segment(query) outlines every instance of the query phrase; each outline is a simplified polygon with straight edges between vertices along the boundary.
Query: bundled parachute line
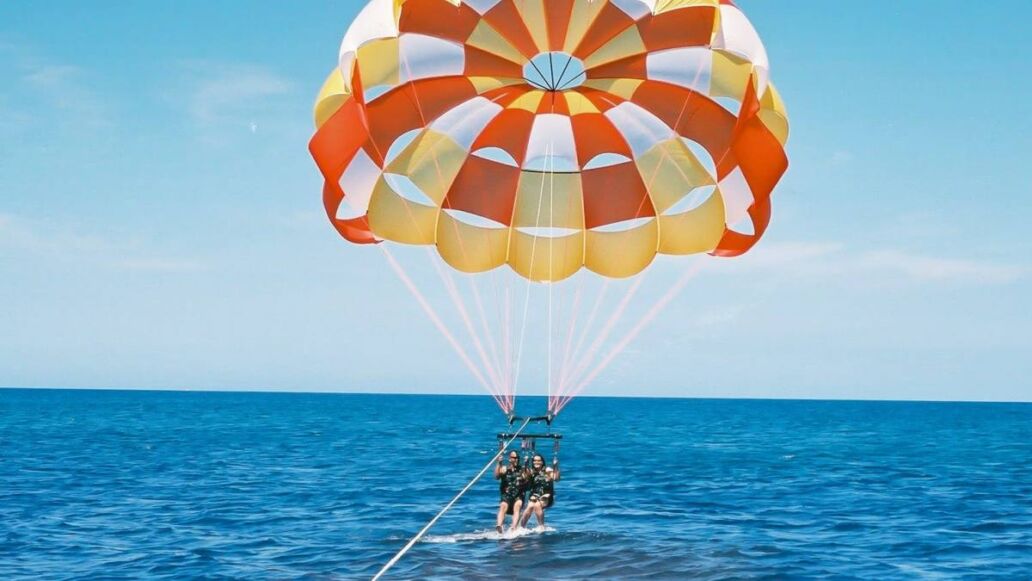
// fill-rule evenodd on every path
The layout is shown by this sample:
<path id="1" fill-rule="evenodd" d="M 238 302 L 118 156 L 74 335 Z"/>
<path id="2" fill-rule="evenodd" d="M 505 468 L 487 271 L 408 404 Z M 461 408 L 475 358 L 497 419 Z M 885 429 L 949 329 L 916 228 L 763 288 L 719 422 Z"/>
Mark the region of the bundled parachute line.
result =
<path id="1" fill-rule="evenodd" d="M 470 358 L 463 347 L 456 339 L 447 326 L 409 277 L 404 270 L 386 247 L 381 247 L 389 264 L 415 298 L 431 320 L 456 352 L 472 374 L 485 389 L 489 391 L 503 409 L 508 405 L 501 400 L 492 387 L 485 379 L 478 367 Z"/>
<path id="2" fill-rule="evenodd" d="M 309 148 L 324 179 L 323 200 L 329 221 L 344 239 L 356 244 L 378 244 L 389 264 L 472 375 L 508 416 L 513 413 L 519 386 L 544 383 L 550 416 L 558 413 L 607 369 L 700 271 L 701 261 L 677 262 L 675 258 L 701 254 L 730 258 L 749 251 L 766 232 L 771 216 L 771 194 L 787 168 L 788 122 L 784 104 L 770 79 L 768 55 L 754 27 L 731 0 L 371 0 L 344 34 L 337 66 L 328 77 L 315 104 L 316 131 Z M 662 286 L 642 284 L 656 270 Z M 402 249 L 423 246 L 426 254 Z"/>

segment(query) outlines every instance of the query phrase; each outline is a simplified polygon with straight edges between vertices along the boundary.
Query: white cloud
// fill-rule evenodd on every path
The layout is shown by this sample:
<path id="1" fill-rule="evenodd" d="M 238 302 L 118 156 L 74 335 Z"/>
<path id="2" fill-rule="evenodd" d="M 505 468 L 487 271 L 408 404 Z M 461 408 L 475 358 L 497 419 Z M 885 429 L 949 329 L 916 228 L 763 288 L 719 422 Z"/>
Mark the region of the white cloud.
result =
<path id="1" fill-rule="evenodd" d="M 120 268 L 131 270 L 161 272 L 193 272 L 207 269 L 205 265 L 197 261 L 153 258 L 145 258 L 141 259 L 129 259 L 119 261 L 113 264 Z"/>
<path id="2" fill-rule="evenodd" d="M 0 214 L 0 246 L 41 254 L 89 254 L 107 252 L 111 245 L 98 237 L 82 235 L 41 222 L 32 221 L 10 214 Z"/>
<path id="3" fill-rule="evenodd" d="M 921 255 L 899 249 L 882 249 L 858 252 L 839 243 L 829 242 L 784 242 L 762 245 L 742 258 L 736 260 L 742 269 L 769 269 L 780 275 L 794 278 L 812 276 L 854 278 L 860 277 L 864 280 L 968 283 L 986 285 L 1013 283 L 1029 274 L 1030 269 L 1026 266 L 967 259 Z"/>
<path id="4" fill-rule="evenodd" d="M 720 327 L 731 323 L 739 318 L 750 307 L 747 305 L 731 305 L 723 306 L 709 307 L 705 310 L 694 317 L 689 324 L 695 328 L 704 329 L 708 329 L 714 327 Z"/>
<path id="5" fill-rule="evenodd" d="M 0 43 L 0 73 L 14 82 L 7 86 L 20 104 L 16 107 L 9 96 L 4 115 L 15 115 L 23 126 L 31 122 L 46 122 L 78 125 L 90 130 L 110 126 L 109 106 L 95 87 L 95 80 L 89 70 L 71 64 L 56 62 L 38 55 L 25 47 Z"/>
<path id="6" fill-rule="evenodd" d="M 265 117 L 277 106 L 273 98 L 291 93 L 294 86 L 290 81 L 268 69 L 252 65 L 193 62 L 182 65 L 186 75 L 188 113 L 195 122 L 206 127 L 231 124 L 255 132 L 258 127 L 259 117 Z"/>
<path id="7" fill-rule="evenodd" d="M 301 210 L 283 214 L 276 214 L 271 219 L 283 226 L 291 228 L 310 229 L 328 227 L 329 223 L 325 212 L 310 210 Z"/>
<path id="8" fill-rule="evenodd" d="M 785 265 L 799 265 L 824 258 L 839 253 L 843 250 L 843 245 L 839 243 L 827 242 L 785 242 L 765 245 L 761 244 L 755 249 L 741 259 L 752 265 L 762 267 L 777 267 Z"/>
<path id="9" fill-rule="evenodd" d="M 202 270 L 207 267 L 200 261 L 156 256 L 138 244 L 126 241 L 114 240 L 96 235 L 79 233 L 67 226 L 29 219 L 11 214 L 0 214 L 0 252 L 11 255 L 14 251 L 36 259 L 43 257 L 57 261 L 72 261 L 97 265 L 102 267 L 145 271 L 182 272 Z"/>
<path id="10" fill-rule="evenodd" d="M 968 260 L 930 257 L 910 254 L 896 249 L 862 253 L 856 261 L 858 267 L 875 271 L 894 272 L 915 279 L 929 281 L 959 281 L 980 282 L 984 284 L 1003 284 L 1013 282 L 1027 274 L 1028 269 L 1020 266 L 995 264 Z"/>
<path id="11" fill-rule="evenodd" d="M 838 166 L 849 164 L 851 162 L 855 159 L 855 155 L 851 152 L 843 150 L 833 152 L 831 159 L 832 164 Z"/>
<path id="12" fill-rule="evenodd" d="M 23 78 L 32 85 L 43 88 L 52 89 L 59 89 L 74 81 L 81 76 L 83 71 L 78 67 L 67 65 L 36 65 L 38 66 L 26 67 L 27 71 Z"/>

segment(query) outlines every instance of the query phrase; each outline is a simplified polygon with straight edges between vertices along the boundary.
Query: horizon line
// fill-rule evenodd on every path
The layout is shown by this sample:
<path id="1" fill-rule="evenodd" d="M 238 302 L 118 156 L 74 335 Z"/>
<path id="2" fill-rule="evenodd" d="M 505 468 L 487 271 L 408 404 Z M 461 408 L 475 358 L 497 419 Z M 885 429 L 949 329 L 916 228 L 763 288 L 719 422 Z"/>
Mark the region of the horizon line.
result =
<path id="1" fill-rule="evenodd" d="M 473 392 L 441 392 L 317 390 L 308 389 L 290 390 L 275 388 L 246 388 L 242 389 L 220 388 L 163 388 L 88 387 L 25 386 L 0 386 L 0 390 L 82 391 L 99 391 L 209 393 L 235 393 L 319 395 L 415 396 L 476 397 L 491 398 L 489 394 Z M 761 401 L 857 402 L 914 403 L 957 403 L 980 404 L 1032 404 L 1032 400 L 1012 400 L 934 399 L 827 397 L 728 396 L 706 396 L 655 394 L 618 395 L 608 394 L 581 394 L 576 398 L 613 399 L 652 399 L 697 400 Z M 517 395 L 517 397 L 535 397 L 546 398 L 548 394 L 529 394 Z"/>

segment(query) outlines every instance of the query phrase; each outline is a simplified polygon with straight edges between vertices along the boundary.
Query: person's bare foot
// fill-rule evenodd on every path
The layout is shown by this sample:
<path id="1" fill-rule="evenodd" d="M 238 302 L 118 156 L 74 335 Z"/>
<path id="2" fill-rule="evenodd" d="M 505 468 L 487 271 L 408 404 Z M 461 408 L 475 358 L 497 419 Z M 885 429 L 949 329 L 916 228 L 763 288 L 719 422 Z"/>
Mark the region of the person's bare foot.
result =
<path id="1" fill-rule="evenodd" d="M 496 532 L 500 534 L 503 534 L 503 527 L 500 525 L 496 525 Z"/>

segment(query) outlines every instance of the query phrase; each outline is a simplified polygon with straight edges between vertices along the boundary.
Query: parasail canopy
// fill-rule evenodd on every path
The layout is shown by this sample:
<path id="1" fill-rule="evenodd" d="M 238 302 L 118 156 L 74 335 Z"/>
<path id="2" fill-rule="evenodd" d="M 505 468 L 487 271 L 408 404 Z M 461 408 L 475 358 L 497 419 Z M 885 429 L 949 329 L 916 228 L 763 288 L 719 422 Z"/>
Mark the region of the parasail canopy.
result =
<path id="1" fill-rule="evenodd" d="M 316 131 L 309 148 L 324 178 L 323 202 L 330 221 L 344 238 L 359 245 L 389 242 L 424 246 L 470 341 L 463 344 L 385 244 L 380 246 L 386 259 L 475 378 L 511 417 L 527 341 L 528 327 L 543 326 L 544 370 L 550 419 L 591 383 L 698 272 L 694 264 L 672 283 L 656 285 L 662 294 L 627 330 L 618 327 L 644 277 L 618 283 L 645 270 L 660 255 L 741 256 L 763 236 L 771 217 L 770 195 L 787 168 L 788 123 L 783 102 L 771 81 L 768 55 L 754 27 L 731 0 L 373 0 L 362 9 L 343 37 L 337 66 L 326 79 L 315 106 Z M 467 277 L 471 293 L 465 297 L 454 279 L 456 273 L 494 273 Z M 510 278 L 527 287 L 520 299 Z M 584 287 L 600 286 L 593 300 Z M 495 288 L 481 293 L 481 278 Z"/>
<path id="2" fill-rule="evenodd" d="M 731 0 L 372 0 L 355 19 L 342 41 L 338 68 L 329 75 L 315 105 L 317 130 L 309 147 L 325 179 L 324 204 L 330 220 L 344 238 L 359 245 L 382 241 L 435 246 L 442 259 L 459 272 L 482 272 L 506 265 L 531 281 L 560 281 L 585 268 L 605 277 L 622 278 L 642 272 L 658 254 L 737 256 L 749 250 L 763 234 L 770 220 L 772 191 L 788 166 L 784 146 L 789 131 L 785 108 L 770 78 L 767 54 L 753 26 Z"/>

